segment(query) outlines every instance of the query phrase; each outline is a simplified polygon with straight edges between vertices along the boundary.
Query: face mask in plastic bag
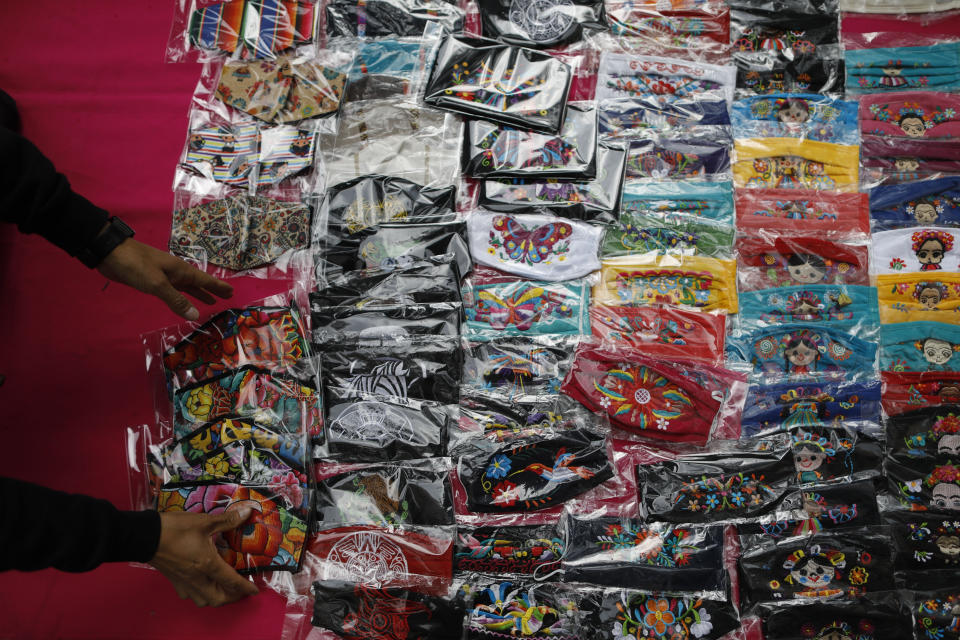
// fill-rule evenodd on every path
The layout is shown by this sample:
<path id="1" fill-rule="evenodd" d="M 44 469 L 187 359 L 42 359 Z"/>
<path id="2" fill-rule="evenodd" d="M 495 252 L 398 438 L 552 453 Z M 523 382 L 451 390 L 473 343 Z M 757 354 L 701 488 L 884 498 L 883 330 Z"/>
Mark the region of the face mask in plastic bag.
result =
<path id="1" fill-rule="evenodd" d="M 699 2 L 689 9 L 675 9 L 678 3 L 656 4 L 617 0 L 606 2 L 607 15 L 612 33 L 626 43 L 631 51 L 688 58 L 702 53 L 710 58 L 722 57 L 730 42 L 730 15 L 727 9 Z"/>
<path id="2" fill-rule="evenodd" d="M 960 630 L 957 626 L 957 615 L 960 604 L 960 595 L 955 588 L 931 592 L 924 592 L 916 593 L 912 602 L 912 612 L 914 628 L 918 630 L 922 628 L 926 637 L 942 638 L 946 640 L 955 640 L 960 637 Z"/>
<path id="3" fill-rule="evenodd" d="M 667 223 L 662 221 L 662 216 L 655 214 L 638 214 L 623 212 L 618 221 L 605 235 L 602 250 L 603 256 L 634 255 L 648 255 L 652 256 L 673 254 L 687 256 L 705 256 L 730 259 L 733 253 L 734 231 L 732 226 L 696 220 L 689 217 L 678 223 Z"/>
<path id="4" fill-rule="evenodd" d="M 602 227 L 546 215 L 530 214 L 514 216 L 473 211 L 467 219 L 470 250 L 475 261 L 519 276 L 550 281 L 570 280 L 583 277 L 600 267 L 598 252 L 603 231 Z"/>
<path id="5" fill-rule="evenodd" d="M 161 512 L 186 512 L 216 515 L 249 506 L 253 511 L 245 524 L 239 528 L 220 534 L 215 541 L 218 552 L 231 567 L 242 572 L 273 570 L 297 571 L 300 566 L 307 530 L 306 514 L 297 507 L 303 502 L 303 492 L 299 484 L 284 483 L 276 486 L 262 487 L 246 487 L 233 484 L 214 484 L 159 491 L 157 509 Z"/>
<path id="6" fill-rule="evenodd" d="M 881 446 L 877 440 L 843 427 L 802 427 L 791 431 L 790 438 L 796 472 L 796 481 L 802 483 L 824 482 L 879 474 L 881 464 Z"/>
<path id="7" fill-rule="evenodd" d="M 883 371 L 881 375 L 884 389 L 883 400 L 883 409 L 888 416 L 894 416 L 920 408 L 956 404 L 960 404 L 960 372 L 889 372 Z"/>
<path id="8" fill-rule="evenodd" d="M 897 14 L 924 13 L 944 11 L 949 11 L 960 8 L 960 2 L 954 0 L 840 0 L 840 9 L 845 12 L 850 12 L 876 14 Z"/>
<path id="9" fill-rule="evenodd" d="M 683 364 L 671 364 L 649 358 L 637 351 L 626 349 L 610 349 L 580 346 L 577 351 L 572 367 L 561 388 L 562 392 L 572 397 L 594 412 L 605 413 L 615 426 L 659 440 L 705 442 L 722 406 L 723 392 L 718 384 L 701 385 L 697 375 Z M 701 364 L 697 366 L 699 372 L 711 372 L 722 379 L 725 370 L 708 368 Z"/>
<path id="10" fill-rule="evenodd" d="M 249 365 L 254 365 L 283 373 L 309 354 L 303 329 L 296 309 L 289 307 L 251 307 L 244 309 L 230 309 L 217 314 L 164 354 L 163 364 L 168 376 L 181 385 L 207 380 L 227 370 Z"/>
<path id="11" fill-rule="evenodd" d="M 746 237 L 739 240 L 737 247 L 740 257 L 740 287 L 746 291 L 807 285 L 869 285 L 869 249 L 864 246 L 829 241 L 816 237 L 778 237 L 772 241 L 759 237 Z"/>
<path id="12" fill-rule="evenodd" d="M 564 580 L 628 588 L 639 588 L 652 584 L 665 591 L 723 590 L 727 583 L 727 573 L 723 563 L 724 536 L 722 527 L 681 527 L 660 523 L 646 524 L 636 519 L 607 517 L 585 520 L 568 513 L 562 521 L 568 548 L 563 560 Z"/>
<path id="13" fill-rule="evenodd" d="M 874 370 L 877 350 L 877 344 L 851 336 L 844 331 L 820 325 L 793 323 L 780 326 L 758 329 L 746 334 L 729 338 L 727 342 L 728 362 L 741 362 L 750 364 L 754 373 L 775 378 L 780 375 L 799 376 L 829 374 L 833 375 L 850 374 L 855 375 L 860 372 L 870 372 Z"/>
<path id="14" fill-rule="evenodd" d="M 808 640 L 821 638 L 825 640 L 859 639 L 866 640 L 895 640 L 912 637 L 912 623 L 909 612 L 899 593 L 892 592 L 885 594 L 869 594 L 851 601 L 834 602 L 817 600 L 773 602 L 761 603 L 757 611 L 763 622 L 763 637 L 770 640 Z"/>
<path id="15" fill-rule="evenodd" d="M 604 305 L 593 305 L 590 309 L 591 326 L 593 335 L 617 349 L 624 347 L 640 350 L 647 356 L 668 361 L 678 358 L 703 361 L 712 364 L 722 364 L 726 331 L 725 316 L 683 310 L 675 307 L 655 305 L 635 307 Z"/>
<path id="16" fill-rule="evenodd" d="M 557 338 L 555 343 L 548 341 L 525 340 L 521 338 L 472 343 L 464 360 L 463 385 L 486 389 L 509 396 L 541 393 L 556 394 L 571 359 L 570 342 Z"/>
<path id="17" fill-rule="evenodd" d="M 793 189 L 740 189 L 736 193 L 737 229 L 751 236 L 753 231 L 763 231 L 774 225 L 782 232 L 797 232 L 808 235 L 823 234 L 865 235 L 870 233 L 869 198 L 867 194 L 853 193 L 837 193 L 822 191 L 808 191 Z"/>
<path id="18" fill-rule="evenodd" d="M 596 100 L 600 103 L 610 99 L 658 96 L 667 102 L 701 96 L 720 97 L 732 103 L 736 73 L 735 67 L 688 62 L 674 59 L 603 52 L 597 76 Z"/>
<path id="19" fill-rule="evenodd" d="M 800 285 L 739 293 L 742 311 L 740 318 L 743 327 L 797 323 L 827 323 L 831 326 L 855 328 L 860 331 L 876 330 L 880 324 L 876 290 L 872 287 L 849 285 Z"/>
<path id="20" fill-rule="evenodd" d="M 897 47 L 862 49 L 849 49 L 845 52 L 846 62 L 846 90 L 851 93 L 871 93 L 901 91 L 912 89 L 925 89 L 950 92 L 960 89 L 960 42 L 944 42 L 929 46 Z"/>
<path id="21" fill-rule="evenodd" d="M 881 326 L 880 369 L 884 371 L 960 371 L 960 356 L 955 356 L 960 349 L 960 326 L 930 321 L 916 321 Z"/>
<path id="22" fill-rule="evenodd" d="M 372 462 L 439 457 L 445 455 L 451 420 L 442 405 L 430 402 L 362 394 L 358 397 L 350 397 L 336 390 L 329 390 L 327 396 L 327 422 L 324 430 L 326 450 L 333 459 L 354 462 Z"/>
<path id="23" fill-rule="evenodd" d="M 423 223 L 446 222 L 455 218 L 456 196 L 456 187 L 431 188 L 422 186 L 402 178 L 386 176 L 362 176 L 331 187 L 327 192 L 325 205 L 331 228 L 342 233 L 354 234 L 379 224 L 395 222 Z"/>
<path id="24" fill-rule="evenodd" d="M 349 74 L 344 101 L 358 101 L 385 98 L 407 94 L 411 91 L 410 82 L 420 74 L 420 57 L 423 44 L 415 39 L 384 38 L 373 40 L 363 41 L 358 48 Z"/>
<path id="25" fill-rule="evenodd" d="M 581 180 L 594 179 L 597 174 L 596 154 L 597 150 L 596 108 L 592 103 L 582 104 L 575 103 L 568 106 L 567 113 L 559 134 L 553 135 L 526 131 L 481 120 L 471 120 L 467 125 L 467 138 L 465 150 L 464 172 L 470 176 L 484 178 L 537 177 Z"/>
<path id="26" fill-rule="evenodd" d="M 895 93 L 891 95 L 873 95 L 862 98 L 860 102 L 861 127 L 864 134 L 868 134 L 895 138 L 947 138 L 956 137 L 960 131 L 960 118 L 957 114 L 957 110 L 960 106 L 960 99 L 951 94 L 929 91 Z"/>
<path id="27" fill-rule="evenodd" d="M 454 523 L 451 488 L 448 474 L 411 467 L 395 466 L 371 467 L 356 471 L 351 471 L 326 478 L 318 482 L 314 501 L 317 521 L 326 524 L 337 523 L 391 525 L 445 525 Z"/>
<path id="28" fill-rule="evenodd" d="M 619 590 L 609 589 L 603 591 L 602 600 L 589 610 L 588 624 L 590 628 L 599 630 L 599 638 L 605 640 L 667 638 L 669 634 L 679 638 L 696 638 L 700 640 L 717 640 L 740 626 L 738 613 L 730 602 L 722 600 L 703 597 L 698 594 L 676 594 L 659 592 L 659 587 L 656 592 Z"/>
<path id="29" fill-rule="evenodd" d="M 459 32 L 463 27 L 464 11 L 455 5 L 439 0 L 366 0 L 362 3 L 355 0 L 331 0 L 326 5 L 326 16 L 327 32 L 330 37 L 350 37 L 371 38 L 389 36 L 422 36 L 429 23 L 436 23 L 447 32 Z"/>
<path id="30" fill-rule="evenodd" d="M 483 640 L 493 637 L 522 637 L 534 640 L 560 638 L 578 638 L 583 631 L 577 593 L 562 585 L 541 584 L 476 576 L 469 579 L 461 587 L 459 596 L 465 603 L 468 611 L 463 631 L 465 640 Z"/>
<path id="31" fill-rule="evenodd" d="M 383 224 L 355 234 L 339 236 L 335 245 L 329 245 L 320 259 L 345 271 L 374 268 L 388 269 L 411 266 L 420 260 L 448 255 L 452 255 L 461 274 L 469 273 L 471 266 L 469 252 L 464 238 L 466 227 L 462 222 L 422 224 L 397 223 Z"/>
<path id="32" fill-rule="evenodd" d="M 199 48 L 216 52 L 237 53 L 243 57 L 262 58 L 273 58 L 275 53 L 298 45 L 312 43 L 315 33 L 316 14 L 317 4 L 310 1 L 289 1 L 227 0 L 196 9 L 191 13 L 188 30 L 191 44 Z"/>
<path id="33" fill-rule="evenodd" d="M 960 565 L 960 525 L 955 517 L 891 512 L 886 515 L 886 522 L 891 525 L 896 553 L 895 569 L 898 580 L 908 589 L 935 589 L 956 587 L 956 570 Z"/>
<path id="34" fill-rule="evenodd" d="M 810 12 L 810 7 L 796 6 L 801 3 L 777 3 L 761 7 L 749 2 L 732 2 L 731 7 L 731 41 L 733 45 L 735 62 L 743 60 L 770 68 L 774 68 L 798 59 L 828 57 L 839 54 L 839 22 L 837 18 L 836 3 L 825 3 L 829 5 Z"/>
<path id="35" fill-rule="evenodd" d="M 547 579 L 550 573 L 558 569 L 565 552 L 566 543 L 563 536 L 554 525 L 524 526 L 459 528 L 454 555 L 454 569 L 458 572 L 480 572 L 485 573 L 531 575 L 536 579 Z"/>
<path id="36" fill-rule="evenodd" d="M 620 194 L 624 176 L 627 153 L 625 148 L 601 143 L 597 148 L 597 178 L 583 182 L 574 182 L 551 180 L 531 180 L 523 178 L 508 180 L 487 180 L 480 182 L 479 205 L 488 210 L 512 213 L 543 212 L 565 217 L 594 222 L 610 223 L 616 220 L 620 207 Z"/>
<path id="37" fill-rule="evenodd" d="M 290 252 L 305 248 L 309 242 L 310 208 L 298 202 L 288 202 L 257 196 L 235 195 L 196 206 L 173 211 L 170 251 L 181 256 L 238 271 L 250 269 L 270 263 Z"/>
<path id="38" fill-rule="evenodd" d="M 955 518 L 960 512 L 960 466 L 951 462 L 944 462 L 940 456 L 936 459 L 923 461 L 913 460 L 908 465 L 891 459 L 887 460 L 884 467 L 890 493 L 904 506 L 913 511 L 927 511 L 938 513 L 952 514 Z"/>
<path id="39" fill-rule="evenodd" d="M 432 74 L 426 87 L 424 100 L 426 104 L 472 117 L 546 133 L 559 133 L 566 110 L 566 102 L 571 80 L 571 70 L 566 64 L 544 53 L 501 44 L 489 40 L 452 36 L 447 38 L 438 51 Z"/>
<path id="40" fill-rule="evenodd" d="M 920 225 L 936 225 L 946 227 L 960 227 L 960 177 L 946 177 L 914 183 L 878 186 L 870 191 L 870 213 L 875 227 L 879 230 Z"/>
<path id="41" fill-rule="evenodd" d="M 606 441 L 601 435 L 585 430 L 577 430 L 546 438 L 534 437 L 517 440 L 490 453 L 479 449 L 460 459 L 459 475 L 467 493 L 467 508 L 474 512 L 515 512 L 532 511 L 557 506 L 598 486 L 614 476 L 613 468 L 607 456 Z"/>
<path id="42" fill-rule="evenodd" d="M 879 426 L 881 389 L 879 383 L 873 382 L 848 382 L 784 383 L 768 385 L 751 385 L 743 412 L 742 423 L 742 436 L 747 437 L 767 435 L 800 427 L 806 428 L 834 424 L 861 424 L 871 427 Z"/>
<path id="43" fill-rule="evenodd" d="M 344 342 L 366 346 L 386 345 L 407 340 L 414 336 L 459 336 L 462 307 L 460 303 L 444 303 L 416 305 L 378 305 L 374 307 L 337 306 L 333 307 L 313 306 L 311 312 L 312 328 L 312 339 L 318 350 L 342 348 Z"/>
<path id="44" fill-rule="evenodd" d="M 281 433 L 308 433 L 315 436 L 320 435 L 323 425 L 323 415 L 321 397 L 316 389 L 297 380 L 250 366 L 246 366 L 199 383 L 181 388 L 174 395 L 174 437 L 181 438 L 201 424 L 228 415 L 251 419 L 259 425 Z"/>
<path id="45" fill-rule="evenodd" d="M 758 441 L 744 444 L 734 451 L 721 450 L 686 456 L 670 461 L 636 467 L 641 517 L 649 522 L 706 523 L 750 519 L 775 511 L 789 489 L 795 474 L 792 457 L 785 443 Z"/>
<path id="46" fill-rule="evenodd" d="M 731 125 L 727 100 L 719 99 L 690 99 L 664 103 L 654 96 L 640 98 L 624 98 L 607 100 L 600 105 L 598 116 L 600 134 L 605 137 L 614 138 L 631 137 L 649 129 L 670 130 L 703 125 Z"/>
<path id="47" fill-rule="evenodd" d="M 736 289 L 736 265 L 735 261 L 698 257 L 685 257 L 678 259 L 672 256 L 659 257 L 654 261 L 635 261 L 630 255 L 603 261 L 600 283 L 594 288 L 594 302 L 600 304 L 641 305 L 664 304 L 694 307 L 702 311 L 724 311 L 735 314 L 738 309 Z"/>
<path id="48" fill-rule="evenodd" d="M 763 59 L 757 60 L 741 54 L 735 58 L 738 67 L 737 80 L 737 87 L 745 91 L 762 94 L 787 92 L 792 93 L 841 93 L 843 84 L 844 64 L 843 59 L 833 58 L 822 58 L 814 56 L 802 56 L 793 61 L 782 63 L 779 68 L 771 70 Z"/>
<path id="49" fill-rule="evenodd" d="M 585 328 L 589 306 L 589 285 L 583 281 L 557 283 L 511 280 L 502 282 L 470 282 L 464 289 L 464 311 L 466 318 L 466 334 L 471 337 L 494 336 L 551 335 L 580 335 Z"/>
<path id="50" fill-rule="evenodd" d="M 840 144 L 855 145 L 859 143 L 859 132 L 857 122 L 858 102 L 839 100 L 816 94 L 772 94 L 751 97 L 736 101 L 732 106 L 733 133 L 736 138 L 768 137 L 785 137 L 802 138 Z"/>
<path id="51" fill-rule="evenodd" d="M 281 124 L 329 114 L 338 110 L 347 76 L 338 70 L 310 62 L 293 64 L 289 59 L 282 58 L 275 60 L 240 62 L 229 62 L 223 65 L 216 91 L 216 97 L 229 106 L 269 123 Z"/>
<path id="52" fill-rule="evenodd" d="M 928 272 L 944 270 L 950 272 L 960 271 L 960 247 L 955 249 L 955 241 L 959 234 L 955 228 L 922 227 L 899 230 L 880 231 L 874 234 L 872 240 L 874 257 L 872 273 L 877 274 L 891 274 L 905 272 Z"/>
<path id="53" fill-rule="evenodd" d="M 888 417 L 886 422 L 887 436 L 890 456 L 908 465 L 913 461 L 947 461 L 956 459 L 960 460 L 960 405 L 945 405 L 933 407 L 926 407 Z"/>
<path id="54" fill-rule="evenodd" d="M 583 27 L 605 30 L 604 2 L 596 0 L 557 0 L 543 3 L 530 0 L 509 1 L 505 0 L 481 0 L 478 4 L 484 35 L 514 45 L 538 48 L 555 47 L 582 39 Z"/>
<path id="55" fill-rule="evenodd" d="M 774 599 L 855 597 L 870 592 L 894 589 L 889 531 L 883 526 L 848 532 L 835 531 L 816 534 L 808 537 L 786 539 L 743 554 L 739 561 L 742 592 L 748 602 L 769 601 Z"/>
<path id="56" fill-rule="evenodd" d="M 864 134 L 861 149 L 863 156 L 864 179 L 876 184 L 897 184 L 907 182 L 926 181 L 941 174 L 954 175 L 960 172 L 960 143 L 956 140 L 923 140 L 885 138 Z"/>
<path id="57" fill-rule="evenodd" d="M 734 216 L 733 193 L 732 182 L 665 181 L 657 183 L 625 183 L 622 201 L 623 213 L 642 214 L 651 220 L 657 220 L 667 225 L 681 225 L 685 222 L 698 221 L 711 222 L 732 227 Z"/>
<path id="58" fill-rule="evenodd" d="M 960 307 L 960 274 L 939 272 L 935 274 L 922 274 L 882 275 L 877 278 L 880 306 L 880 319 L 885 323 L 924 321 L 952 322 Z"/>
<path id="59" fill-rule="evenodd" d="M 479 433 L 497 440 L 504 440 L 510 437 L 543 433 L 547 428 L 562 428 L 575 424 L 580 417 L 573 407 L 558 407 L 552 402 L 521 402 L 521 399 L 507 399 L 492 393 L 474 391 L 461 397 L 460 408 L 460 430 Z"/>
<path id="60" fill-rule="evenodd" d="M 386 304 L 424 304 L 460 301 L 459 274 L 451 255 L 419 261 L 408 267 L 389 269 L 378 267 L 370 269 L 344 273 L 329 280 L 327 284 L 310 295 L 310 305 L 333 306 L 354 306 L 361 308 Z"/>
<path id="61" fill-rule="evenodd" d="M 717 136 L 689 137 L 681 133 L 674 134 L 650 134 L 650 139 L 630 141 L 626 170 L 626 178 L 684 179 L 729 178 L 730 169 L 729 142 L 723 135 Z"/>
<path id="62" fill-rule="evenodd" d="M 733 163 L 734 184 L 739 188 L 746 187 L 854 191 L 858 190 L 859 170 L 859 158 L 858 147 L 817 141 L 788 138 L 757 138 L 735 141 L 735 152 L 737 160 Z"/>

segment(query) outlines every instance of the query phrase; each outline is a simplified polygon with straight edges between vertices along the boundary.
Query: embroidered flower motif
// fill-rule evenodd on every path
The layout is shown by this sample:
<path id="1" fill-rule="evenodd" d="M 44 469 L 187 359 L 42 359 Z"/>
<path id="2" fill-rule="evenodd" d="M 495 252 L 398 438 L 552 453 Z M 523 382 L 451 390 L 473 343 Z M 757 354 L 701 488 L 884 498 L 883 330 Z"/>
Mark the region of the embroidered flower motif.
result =
<path id="1" fill-rule="evenodd" d="M 500 454 L 493 459 L 486 471 L 486 476 L 488 477 L 497 479 L 506 477 L 511 468 L 511 461 L 506 455 Z"/>
<path id="2" fill-rule="evenodd" d="M 650 604 L 649 611 L 644 618 L 644 625 L 653 630 L 659 635 L 663 635 L 669 625 L 673 625 L 675 621 L 675 616 L 670 610 L 670 604 L 668 600 L 664 599 L 660 599 Z"/>
<path id="3" fill-rule="evenodd" d="M 504 506 L 508 507 L 514 505 L 519 498 L 519 490 L 516 484 L 508 481 L 501 481 L 493 490 L 493 496 L 492 500 L 493 504 Z"/>
<path id="4" fill-rule="evenodd" d="M 711 615 L 706 609 L 700 609 L 698 612 L 700 617 L 699 621 L 690 626 L 690 631 L 697 637 L 703 637 L 710 633 L 712 629 Z"/>
<path id="5" fill-rule="evenodd" d="M 854 585 L 863 585 L 868 581 L 869 573 L 864 567 L 858 566 L 849 571 L 848 578 L 849 582 Z"/>
<path id="6" fill-rule="evenodd" d="M 896 271 L 900 271 L 906 267 L 905 261 L 900 258 L 893 258 L 890 262 L 890 268 Z"/>

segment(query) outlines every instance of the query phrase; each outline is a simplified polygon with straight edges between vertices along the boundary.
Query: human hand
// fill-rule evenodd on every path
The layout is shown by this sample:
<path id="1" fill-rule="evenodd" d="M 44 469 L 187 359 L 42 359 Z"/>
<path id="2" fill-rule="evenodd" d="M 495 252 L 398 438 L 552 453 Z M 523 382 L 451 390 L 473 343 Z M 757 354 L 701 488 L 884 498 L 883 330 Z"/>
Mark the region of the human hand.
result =
<path id="1" fill-rule="evenodd" d="M 215 296 L 226 299 L 233 295 L 232 286 L 197 269 L 179 258 L 132 239 L 128 238 L 107 255 L 97 268 L 100 273 L 109 279 L 129 286 L 142 292 L 155 296 L 164 302 L 175 313 L 185 319 L 194 321 L 199 318 L 199 311 L 182 292 L 187 293 L 207 304 L 212 304 L 216 302 Z"/>
<path id="2" fill-rule="evenodd" d="M 242 577 L 220 557 L 212 540 L 212 535 L 237 528 L 245 522 L 251 513 L 251 507 L 245 506 L 216 515 L 181 512 L 161 512 L 161 534 L 157 552 L 150 563 L 169 579 L 181 599 L 189 598 L 199 606 L 221 606 L 259 592 L 256 586 Z"/>

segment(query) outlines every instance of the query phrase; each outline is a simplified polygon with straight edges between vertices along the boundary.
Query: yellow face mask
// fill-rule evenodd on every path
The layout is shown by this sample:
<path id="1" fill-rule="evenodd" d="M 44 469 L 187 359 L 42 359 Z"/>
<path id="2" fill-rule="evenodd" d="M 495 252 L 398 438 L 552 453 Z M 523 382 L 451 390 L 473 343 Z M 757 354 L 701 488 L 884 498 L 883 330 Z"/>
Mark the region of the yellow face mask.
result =
<path id="1" fill-rule="evenodd" d="M 883 324 L 917 321 L 935 321 L 954 324 L 960 322 L 960 274 L 946 272 L 941 274 L 919 273 L 891 274 L 877 276 L 877 284 L 880 309 L 880 319 Z"/>
<path id="2" fill-rule="evenodd" d="M 859 188 L 859 146 L 843 145 L 793 138 L 752 138 L 735 141 L 735 160 L 733 170 L 735 186 L 739 188 L 748 187 L 828 190 L 852 192 Z"/>
<path id="3" fill-rule="evenodd" d="M 735 314 L 738 310 L 736 282 L 736 261 L 700 257 L 665 256 L 656 257 L 624 256 L 603 261 L 600 273 L 601 279 L 594 289 L 594 301 L 599 304 L 637 305 L 648 304 L 666 304 L 692 307 L 705 311 L 722 311 Z"/>

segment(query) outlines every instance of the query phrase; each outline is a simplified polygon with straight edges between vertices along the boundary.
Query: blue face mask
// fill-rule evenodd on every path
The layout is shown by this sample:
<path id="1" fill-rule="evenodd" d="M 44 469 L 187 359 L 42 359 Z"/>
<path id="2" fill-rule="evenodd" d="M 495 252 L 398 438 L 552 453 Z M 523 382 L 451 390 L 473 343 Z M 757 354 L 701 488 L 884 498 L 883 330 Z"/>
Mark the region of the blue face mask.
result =
<path id="1" fill-rule="evenodd" d="M 467 335 L 472 338 L 483 339 L 500 336 L 563 335 L 577 335 L 589 331 L 589 286 L 584 280 L 555 283 L 515 280 L 501 283 L 469 284 L 463 288 L 464 310 L 466 317 Z"/>
<path id="2" fill-rule="evenodd" d="M 847 50 L 845 55 L 846 63 L 846 90 L 852 93 L 872 93 L 921 89 L 951 92 L 960 89 L 960 42 L 949 42 L 929 46 L 899 47 Z"/>
<path id="3" fill-rule="evenodd" d="M 859 144 L 860 138 L 858 124 L 858 102 L 834 99 L 818 94 L 791 94 L 775 93 L 738 100 L 733 105 L 731 114 L 735 138 L 776 137 L 804 138 L 840 144 L 854 145 Z"/>
<path id="4" fill-rule="evenodd" d="M 751 385 L 743 411 L 741 429 L 741 437 L 765 436 L 799 427 L 825 426 L 839 421 L 848 426 L 856 425 L 863 431 L 876 433 L 880 431 L 881 384 L 878 380 L 862 383 L 848 382 L 784 383 L 768 385 Z"/>
<path id="5" fill-rule="evenodd" d="M 879 325 L 877 288 L 852 285 L 815 285 L 811 284 L 745 292 L 740 293 L 741 306 L 740 319 L 743 327 L 748 330 L 765 325 L 780 325 L 800 322 L 823 324 L 841 330 L 856 329 L 856 334 L 875 332 Z"/>
<path id="6" fill-rule="evenodd" d="M 881 327 L 880 368 L 884 371 L 908 372 L 921 371 L 960 371 L 960 325 L 928 321 L 919 321 L 885 325 Z"/>
<path id="7" fill-rule="evenodd" d="M 733 188 L 731 182 L 676 182 L 641 183 L 625 183 L 621 204 L 621 211 L 653 216 L 667 223 L 676 223 L 704 221 L 733 225 L 734 216 Z"/>
<path id="8" fill-rule="evenodd" d="M 877 344 L 850 336 L 842 331 L 814 324 L 794 324 L 759 329 L 728 339 L 726 352 L 729 361 L 747 363 L 752 366 L 753 373 L 762 376 L 826 376 L 843 374 L 874 376 Z"/>
<path id="9" fill-rule="evenodd" d="M 876 187 L 870 191 L 870 212 L 875 231 L 914 226 L 937 226 L 960 227 L 960 177 L 953 176 L 944 178 Z"/>
<path id="10" fill-rule="evenodd" d="M 727 102 L 721 99 L 681 100 L 671 103 L 662 103 L 653 96 L 643 98 L 625 98 L 605 101 L 600 105 L 599 114 L 600 134 L 611 137 L 628 136 L 642 130 L 653 129 L 663 130 L 703 125 L 730 125 L 730 118 Z"/>

